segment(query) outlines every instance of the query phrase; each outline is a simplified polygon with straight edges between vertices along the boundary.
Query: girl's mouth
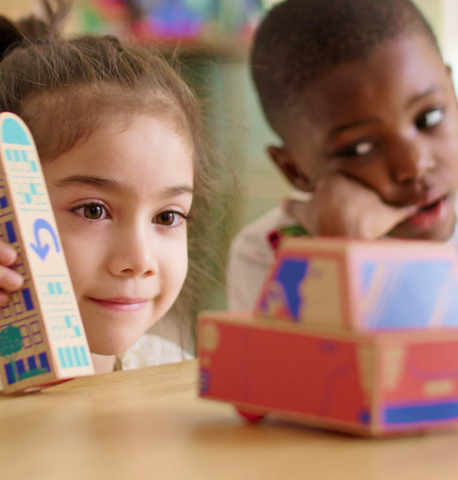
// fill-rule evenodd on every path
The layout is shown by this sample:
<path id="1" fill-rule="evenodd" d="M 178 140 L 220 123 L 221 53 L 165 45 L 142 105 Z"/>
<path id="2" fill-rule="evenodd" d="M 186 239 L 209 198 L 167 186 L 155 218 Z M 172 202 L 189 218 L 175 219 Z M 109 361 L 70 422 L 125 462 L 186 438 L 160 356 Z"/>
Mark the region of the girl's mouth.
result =
<path id="1" fill-rule="evenodd" d="M 100 299 L 90 298 L 90 300 L 98 306 L 108 310 L 127 313 L 128 312 L 136 312 L 142 310 L 147 306 L 149 301 L 145 299 Z"/>
<path id="2" fill-rule="evenodd" d="M 442 223 L 447 217 L 450 206 L 447 194 L 434 202 L 423 207 L 414 215 L 408 218 L 406 222 L 419 230 L 426 231 L 435 227 Z"/>

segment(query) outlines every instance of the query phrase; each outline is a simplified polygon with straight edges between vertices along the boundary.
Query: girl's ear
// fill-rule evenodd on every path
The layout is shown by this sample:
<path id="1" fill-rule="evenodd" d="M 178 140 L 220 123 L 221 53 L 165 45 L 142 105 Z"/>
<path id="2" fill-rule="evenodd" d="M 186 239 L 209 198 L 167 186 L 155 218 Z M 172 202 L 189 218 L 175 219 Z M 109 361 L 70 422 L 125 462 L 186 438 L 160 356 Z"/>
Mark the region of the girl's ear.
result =
<path id="1" fill-rule="evenodd" d="M 302 191 L 309 192 L 313 192 L 313 187 L 308 177 L 298 170 L 295 163 L 287 150 L 283 147 L 281 148 L 270 146 L 267 151 L 273 162 L 277 165 L 293 186 Z"/>

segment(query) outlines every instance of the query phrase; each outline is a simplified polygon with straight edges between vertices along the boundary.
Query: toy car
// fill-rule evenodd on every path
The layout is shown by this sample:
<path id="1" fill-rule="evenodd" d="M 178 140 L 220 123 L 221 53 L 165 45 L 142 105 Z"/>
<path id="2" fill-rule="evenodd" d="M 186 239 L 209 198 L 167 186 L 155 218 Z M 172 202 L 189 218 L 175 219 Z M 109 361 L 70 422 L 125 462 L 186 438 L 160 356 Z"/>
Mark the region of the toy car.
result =
<path id="1" fill-rule="evenodd" d="M 245 419 L 254 422 L 272 414 L 307 424 L 369 436 L 380 436 L 458 426 L 458 257 L 454 247 L 431 242 L 411 241 L 381 241 L 375 242 L 304 238 L 283 240 L 253 313 L 202 312 L 199 323 L 200 397 L 233 403 Z"/>

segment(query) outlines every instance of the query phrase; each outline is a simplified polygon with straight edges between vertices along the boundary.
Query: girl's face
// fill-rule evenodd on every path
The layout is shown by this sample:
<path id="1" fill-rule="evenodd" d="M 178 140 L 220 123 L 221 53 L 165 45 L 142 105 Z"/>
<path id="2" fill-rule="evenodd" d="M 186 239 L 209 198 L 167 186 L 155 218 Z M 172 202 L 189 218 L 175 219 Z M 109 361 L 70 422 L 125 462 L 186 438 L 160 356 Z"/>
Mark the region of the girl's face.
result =
<path id="1" fill-rule="evenodd" d="M 110 355 L 124 352 L 150 327 L 168 311 L 180 292 L 187 272 L 187 239 L 186 218 L 190 210 L 192 201 L 193 174 L 192 149 L 188 142 L 167 122 L 153 117 L 138 115 L 125 127 L 114 124 L 100 130 L 87 141 L 43 165 L 43 169 L 72 280 L 91 351 L 98 354 Z"/>

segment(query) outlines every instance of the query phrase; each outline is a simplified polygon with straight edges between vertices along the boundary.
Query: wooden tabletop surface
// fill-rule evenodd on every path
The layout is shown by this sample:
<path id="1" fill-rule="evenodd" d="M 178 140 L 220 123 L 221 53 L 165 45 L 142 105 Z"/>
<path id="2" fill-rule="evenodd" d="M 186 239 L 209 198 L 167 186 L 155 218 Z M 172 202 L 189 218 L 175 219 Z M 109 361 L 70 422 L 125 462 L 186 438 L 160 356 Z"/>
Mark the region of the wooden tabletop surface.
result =
<path id="1" fill-rule="evenodd" d="M 368 440 L 310 429 L 272 418 L 257 426 L 243 425 L 229 405 L 198 399 L 196 393 L 197 365 L 193 362 L 101 375 L 62 384 L 39 393 L 16 397 L 0 396 L 0 480 L 74 480 L 136 479 L 179 480 L 234 479 L 291 480 L 295 479 L 328 480 L 450 480 L 458 479 L 458 432 L 437 433 L 418 437 L 377 440 Z"/>

